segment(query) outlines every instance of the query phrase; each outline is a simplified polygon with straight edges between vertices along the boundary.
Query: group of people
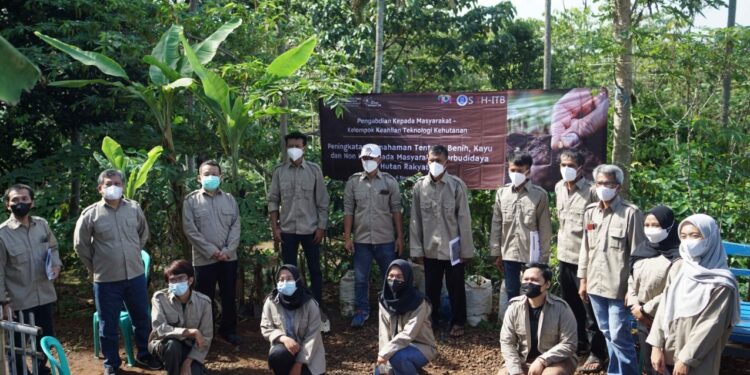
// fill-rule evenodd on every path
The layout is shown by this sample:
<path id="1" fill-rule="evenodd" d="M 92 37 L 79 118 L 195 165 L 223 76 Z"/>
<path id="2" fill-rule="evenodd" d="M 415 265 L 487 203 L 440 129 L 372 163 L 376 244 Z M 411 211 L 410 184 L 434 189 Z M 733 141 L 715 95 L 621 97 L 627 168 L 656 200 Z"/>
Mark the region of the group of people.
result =
<path id="1" fill-rule="evenodd" d="M 578 356 L 588 355 L 580 371 L 593 372 L 606 368 L 609 374 L 637 374 L 638 356 L 629 321 L 637 320 L 641 352 L 650 373 L 718 374 L 722 349 L 739 317 L 738 286 L 729 269 L 716 222 L 706 215 L 691 215 L 678 224 L 670 207 L 657 206 L 645 215 L 619 195 L 624 173 L 615 165 L 599 165 L 593 172 L 594 182 L 584 177 L 582 153 L 565 149 L 560 158 L 562 180 L 555 187 L 558 220 L 557 249 L 561 298 L 549 293 L 553 273 L 549 266 L 552 229 L 547 191 L 528 180 L 534 159 L 527 153 L 517 151 L 507 158 L 510 183 L 497 189 L 489 244 L 494 263 L 503 275 L 509 303 L 500 332 L 501 374 L 574 374 Z M 214 336 L 238 347 L 235 293 L 240 225 L 239 209 L 232 195 L 221 190 L 221 165 L 211 160 L 201 163 L 197 176 L 202 188 L 189 193 L 182 204 L 183 231 L 192 246 L 192 261 L 176 260 L 163 270 L 168 288 L 155 292 L 148 306 L 147 283 L 141 252 L 149 237 L 147 220 L 137 202 L 123 197 L 124 175 L 118 170 L 105 170 L 97 178 L 102 199 L 84 209 L 74 231 L 74 249 L 92 276 L 105 374 L 116 374 L 121 364 L 118 348 L 118 325 L 121 311 L 126 307 L 134 327 L 138 364 L 149 369 L 164 369 L 170 374 L 205 374 L 204 362 Z M 415 287 L 411 263 L 405 260 L 401 195 L 396 178 L 378 168 L 383 158 L 379 146 L 367 143 L 359 152 L 363 170 L 349 177 L 344 192 L 344 247 L 353 254 L 356 309 L 350 325 L 361 328 L 370 317 L 369 286 L 371 262 L 376 260 L 383 283 L 378 300 L 379 348 L 375 373 L 415 374 L 438 354 L 434 331 L 440 328 L 440 295 L 444 279 L 451 307 L 449 334 L 453 337 L 463 336 L 466 319 L 465 265 L 475 256 L 467 187 L 461 179 L 447 172 L 448 148 L 438 145 L 429 148 L 427 173 L 413 186 L 409 228 L 409 256 L 425 270 L 425 294 Z M 276 286 L 265 301 L 260 324 L 263 337 L 269 341 L 268 365 L 275 374 L 321 374 L 327 372 L 322 334 L 331 328 L 322 306 L 320 244 L 328 224 L 329 197 L 319 165 L 304 159 L 307 137 L 295 131 L 286 136 L 287 159 L 274 169 L 267 199 L 273 239 L 280 243 L 282 264 L 276 275 Z M 34 191 L 19 183 L 6 190 L 3 201 L 12 216 L 0 226 L 0 292 L 3 316 L 33 313 L 44 335 L 53 335 L 52 306 L 56 299 L 54 284 L 62 266 L 56 239 L 45 220 L 28 214 L 34 203 Z M 218 283 L 222 317 L 215 336 L 212 304 Z M 296 266 L 300 244 L 304 252 L 310 281 L 309 289 Z M 38 360 L 42 373 L 49 372 L 43 360 Z"/>

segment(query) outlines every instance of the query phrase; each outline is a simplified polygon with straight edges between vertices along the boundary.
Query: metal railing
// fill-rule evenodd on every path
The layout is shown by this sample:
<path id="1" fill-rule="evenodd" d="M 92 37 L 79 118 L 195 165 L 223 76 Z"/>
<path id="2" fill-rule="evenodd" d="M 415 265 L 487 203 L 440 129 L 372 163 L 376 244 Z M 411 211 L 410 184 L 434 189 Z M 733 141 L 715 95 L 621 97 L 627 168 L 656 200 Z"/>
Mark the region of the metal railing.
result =
<path id="1" fill-rule="evenodd" d="M 5 319 L 2 309 L 0 309 L 0 375 L 25 375 L 28 370 L 28 359 L 31 359 L 31 364 L 30 373 L 34 375 L 39 375 L 38 360 L 44 359 L 44 354 L 37 351 L 37 338 L 42 332 L 41 328 L 36 326 L 33 313 L 29 314 L 29 320 L 28 325 L 24 320 L 24 314 L 18 313 L 18 321 L 14 321 L 13 315 Z M 20 336 L 20 346 L 16 344 L 16 335 Z M 21 364 L 21 368 L 16 368 Z"/>

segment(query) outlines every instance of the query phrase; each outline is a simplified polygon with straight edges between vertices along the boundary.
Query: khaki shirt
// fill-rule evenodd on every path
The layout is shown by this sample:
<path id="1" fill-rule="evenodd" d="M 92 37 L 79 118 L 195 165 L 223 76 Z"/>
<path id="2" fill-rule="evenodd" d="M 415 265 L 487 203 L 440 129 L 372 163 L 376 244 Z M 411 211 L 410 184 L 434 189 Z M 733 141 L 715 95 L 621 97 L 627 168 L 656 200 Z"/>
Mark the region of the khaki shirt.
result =
<path id="1" fill-rule="evenodd" d="M 154 352 L 164 339 L 174 338 L 183 341 L 193 347 L 187 356 L 203 364 L 208 353 L 213 336 L 213 320 L 211 300 L 205 295 L 193 290 L 190 297 L 185 305 L 172 293 L 166 289 L 155 292 L 151 302 L 152 331 L 149 336 L 149 351 Z M 205 345 L 199 348 L 192 339 L 188 339 L 183 335 L 187 329 L 198 329 L 205 339 Z"/>
<path id="2" fill-rule="evenodd" d="M 379 348 L 378 355 L 388 360 L 398 351 L 407 347 L 412 344 L 423 354 L 429 362 L 437 355 L 437 343 L 434 337 L 433 330 L 431 324 L 431 305 L 425 300 L 418 308 L 403 315 L 392 315 L 379 303 Z"/>
<path id="3" fill-rule="evenodd" d="M 551 223 L 548 196 L 544 189 L 528 181 L 518 189 L 509 184 L 498 189 L 493 207 L 493 214 L 490 238 L 491 256 L 501 256 L 503 260 L 527 263 L 530 262 L 531 232 L 537 232 L 539 240 L 540 261 L 547 263 L 549 258 L 551 235 Z"/>
<path id="4" fill-rule="evenodd" d="M 183 205 L 183 230 L 192 245 L 193 265 L 202 266 L 219 262 L 211 255 L 217 250 L 229 256 L 229 261 L 237 260 L 237 250 L 240 240 L 240 232 L 241 222 L 237 203 L 231 194 L 217 190 L 214 196 L 208 195 L 202 188 L 187 195 Z"/>
<path id="5" fill-rule="evenodd" d="M 0 225 L 0 300 L 6 301 L 6 292 L 12 309 L 17 311 L 51 303 L 57 300 L 54 284 L 47 276 L 45 263 L 48 249 L 52 250 L 52 266 L 62 266 L 58 250 L 58 244 L 46 221 L 39 217 L 33 216 L 29 218 L 29 227 L 24 226 L 12 216 Z"/>
<path id="6" fill-rule="evenodd" d="M 429 175 L 420 178 L 415 184 L 412 191 L 412 200 L 410 230 L 410 256 L 444 260 L 450 260 L 449 242 L 460 235 L 460 258 L 472 258 L 474 254 L 474 247 L 471 224 L 471 217 L 468 205 L 468 190 L 464 182 L 459 178 L 445 172 L 440 181 L 436 182 Z"/>
<path id="7" fill-rule="evenodd" d="M 317 164 L 303 160 L 299 167 L 294 167 L 289 161 L 275 167 L 272 177 L 272 182 L 267 196 L 269 212 L 279 211 L 280 215 L 279 220 L 282 233 L 297 234 L 305 235 L 314 233 L 318 229 L 326 230 L 328 222 L 328 215 L 329 195 L 326 188 L 321 169 Z"/>
<path id="8" fill-rule="evenodd" d="M 94 282 L 110 282 L 128 280 L 144 274 L 144 266 L 141 255 L 149 236 L 148 226 L 144 215 L 138 203 L 133 200 L 122 198 L 117 208 L 110 207 L 103 199 L 89 206 L 83 211 L 76 224 L 74 235 L 74 248 L 82 262 L 94 277 Z"/>
<path id="9" fill-rule="evenodd" d="M 584 217 L 584 231 L 580 253 L 577 277 L 587 280 L 587 293 L 607 298 L 621 300 L 625 298 L 627 290 L 627 280 L 629 276 L 629 260 L 631 252 L 644 240 L 643 227 L 643 216 L 637 206 L 625 201 L 618 195 L 611 202 L 609 207 L 605 209 L 601 202 L 587 206 Z"/>
<path id="10" fill-rule="evenodd" d="M 296 356 L 296 362 L 305 364 L 313 375 L 326 373 L 326 366 L 325 353 L 322 336 L 320 332 L 322 323 L 321 322 L 320 309 L 314 299 L 310 299 L 307 303 L 294 310 L 286 310 L 292 314 L 294 327 L 284 327 L 283 307 L 269 297 L 265 299 L 260 326 L 261 334 L 272 345 L 280 343 L 278 339 L 283 336 L 292 336 L 286 333 L 293 332 L 300 349 Z"/>
<path id="11" fill-rule="evenodd" d="M 628 290 L 626 298 L 626 305 L 630 306 L 641 304 L 645 313 L 652 317 L 655 315 L 660 303 L 667 280 L 668 276 L 679 270 L 682 264 L 682 259 L 678 259 L 673 263 L 665 257 L 660 255 L 656 257 L 641 259 L 634 264 L 632 274 L 628 279 Z"/>
<path id="12" fill-rule="evenodd" d="M 539 318 L 537 333 L 537 348 L 542 355 L 538 356 L 548 365 L 568 360 L 573 361 L 574 367 L 577 363 L 576 352 L 578 343 L 577 324 L 572 311 L 562 299 L 548 293 Z M 528 299 L 525 295 L 512 298 L 505 314 L 500 334 L 501 353 L 507 369 L 510 374 L 524 374 L 523 367 L 530 350 L 531 338 L 531 327 Z"/>
<path id="13" fill-rule="evenodd" d="M 385 172 L 378 171 L 374 178 L 368 178 L 366 173 L 360 172 L 353 174 L 346 183 L 344 195 L 344 216 L 353 216 L 353 225 L 354 243 L 378 244 L 391 243 L 395 241 L 396 232 L 394 226 L 393 215 L 401 212 L 401 197 L 398 182 L 394 177 Z"/>
<path id="14" fill-rule="evenodd" d="M 577 265 L 578 263 L 583 233 L 583 218 L 586 207 L 590 204 L 598 201 L 593 182 L 584 178 L 580 178 L 573 186 L 573 190 L 569 191 L 564 181 L 560 181 L 555 185 L 556 201 L 556 206 L 559 225 L 557 240 L 557 257 L 559 261 Z"/>

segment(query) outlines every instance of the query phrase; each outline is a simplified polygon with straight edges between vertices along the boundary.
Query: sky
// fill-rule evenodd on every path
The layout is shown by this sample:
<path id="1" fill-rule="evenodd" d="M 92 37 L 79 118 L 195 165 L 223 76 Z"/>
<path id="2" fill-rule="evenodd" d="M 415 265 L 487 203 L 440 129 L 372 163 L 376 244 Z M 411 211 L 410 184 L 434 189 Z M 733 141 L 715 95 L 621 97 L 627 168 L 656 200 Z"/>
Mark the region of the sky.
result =
<path id="1" fill-rule="evenodd" d="M 532 18 L 543 19 L 544 7 L 544 0 L 509 0 L 513 4 L 517 11 L 517 18 Z M 704 11 L 704 15 L 696 17 L 695 26 L 706 27 L 726 27 L 728 9 L 724 7 L 717 9 L 708 9 Z M 742 0 L 737 1 L 736 20 L 736 25 L 750 26 L 750 1 Z M 585 0 L 552 0 L 552 13 L 573 7 L 583 7 Z M 505 0 L 479 0 L 479 5 L 493 5 Z M 590 7 L 594 1 L 588 0 L 587 2 Z"/>

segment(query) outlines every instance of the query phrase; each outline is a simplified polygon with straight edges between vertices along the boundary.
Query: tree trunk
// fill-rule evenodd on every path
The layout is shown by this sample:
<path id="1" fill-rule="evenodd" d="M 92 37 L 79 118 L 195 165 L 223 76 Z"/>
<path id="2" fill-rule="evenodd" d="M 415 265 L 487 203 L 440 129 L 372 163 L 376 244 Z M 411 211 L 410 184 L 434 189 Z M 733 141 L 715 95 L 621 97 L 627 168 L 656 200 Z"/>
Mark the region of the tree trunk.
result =
<path id="1" fill-rule="evenodd" d="M 551 88 L 551 19 L 551 0 L 545 0 L 545 26 L 544 49 L 544 66 L 543 85 L 543 89 L 547 90 Z"/>
<path id="2" fill-rule="evenodd" d="M 614 38 L 620 47 L 620 53 L 616 56 L 615 67 L 615 109 L 613 125 L 614 129 L 612 162 L 620 166 L 626 172 L 631 162 L 631 100 L 633 81 L 632 50 L 631 11 L 631 0 L 615 0 L 614 19 Z M 622 195 L 627 196 L 629 185 L 629 178 L 627 172 L 621 189 Z"/>
<path id="3" fill-rule="evenodd" d="M 81 197 L 80 192 L 81 188 L 80 171 L 80 163 L 74 163 L 71 172 L 72 177 L 71 184 L 71 192 L 69 200 L 69 207 L 68 218 L 78 218 L 80 211 L 80 199 Z M 71 144 L 74 150 L 81 150 L 81 137 L 79 128 L 74 126 L 71 131 L 70 138 Z"/>
<path id="4" fill-rule="evenodd" d="M 280 160 L 283 161 L 286 159 L 286 144 L 285 137 L 288 133 L 288 114 L 282 113 L 280 116 L 280 122 L 279 126 L 280 132 Z M 280 103 L 280 107 L 285 108 L 287 107 L 288 103 L 287 95 L 284 93 L 281 98 Z"/>
<path id="5" fill-rule="evenodd" d="M 385 0 L 377 0 L 376 34 L 376 39 L 375 43 L 376 45 L 375 58 L 373 82 L 373 93 L 380 93 L 381 91 L 382 68 L 383 64 L 383 55 L 384 33 Z"/>
<path id="6" fill-rule="evenodd" d="M 727 42 L 725 53 L 726 63 L 723 75 L 723 94 L 722 117 L 722 125 L 726 127 L 729 123 L 729 111 L 731 95 L 731 57 L 733 50 L 733 44 L 730 38 Z M 731 29 L 735 26 L 736 4 L 736 0 L 729 0 L 728 9 L 727 29 Z"/>

